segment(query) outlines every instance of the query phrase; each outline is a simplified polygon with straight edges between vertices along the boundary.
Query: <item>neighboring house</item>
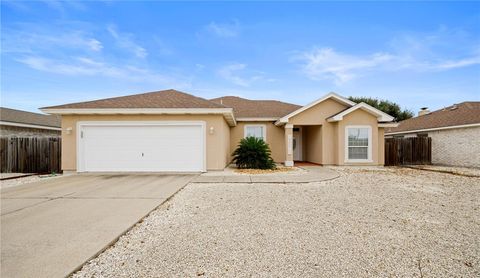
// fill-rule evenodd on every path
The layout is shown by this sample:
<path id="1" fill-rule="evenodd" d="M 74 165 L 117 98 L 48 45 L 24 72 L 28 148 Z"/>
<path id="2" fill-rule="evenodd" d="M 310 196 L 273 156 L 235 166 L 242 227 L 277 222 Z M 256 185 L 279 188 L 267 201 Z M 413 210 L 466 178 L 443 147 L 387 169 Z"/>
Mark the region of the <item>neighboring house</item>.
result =
<path id="1" fill-rule="evenodd" d="M 47 115 L 12 109 L 8 108 L 0 107 L 0 136 L 16 136 L 21 137 L 25 136 L 29 137 L 34 136 L 59 136 L 61 132 L 61 118 L 58 116 Z"/>
<path id="2" fill-rule="evenodd" d="M 430 113 L 425 107 L 419 112 L 419 116 L 405 120 L 399 123 L 398 127 L 388 129 L 386 132 L 386 137 L 405 137 L 428 136 L 432 138 L 432 163 L 435 164 L 457 166 L 480 167 L 480 102 L 462 102 Z"/>
<path id="3" fill-rule="evenodd" d="M 247 136 L 254 136 L 262 138 L 271 146 L 273 160 L 292 167 L 295 160 L 311 162 L 326 165 L 384 165 L 384 128 L 394 126 L 392 117 L 364 103 L 357 104 L 336 94 L 331 93 L 303 107 L 278 101 L 249 100 L 236 97 L 225 97 L 208 100 L 174 90 L 155 92 L 77 103 L 41 108 L 43 112 L 62 116 L 62 169 L 68 171 L 195 171 L 220 170 L 230 163 L 232 153 L 241 139 Z"/>

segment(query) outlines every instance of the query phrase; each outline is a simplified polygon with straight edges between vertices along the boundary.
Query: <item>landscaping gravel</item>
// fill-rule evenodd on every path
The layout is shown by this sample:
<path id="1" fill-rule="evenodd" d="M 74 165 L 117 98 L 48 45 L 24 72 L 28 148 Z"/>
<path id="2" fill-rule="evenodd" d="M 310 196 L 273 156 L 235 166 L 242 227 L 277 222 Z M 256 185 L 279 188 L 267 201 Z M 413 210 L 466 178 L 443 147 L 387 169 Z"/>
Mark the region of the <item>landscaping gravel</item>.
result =
<path id="1" fill-rule="evenodd" d="M 411 169 L 391 168 L 362 168 L 334 167 L 342 175 L 334 180 L 305 184 L 190 184 L 120 239 L 116 244 L 88 263 L 74 277 L 296 277 L 391 277 L 480 277 L 480 179 Z"/>

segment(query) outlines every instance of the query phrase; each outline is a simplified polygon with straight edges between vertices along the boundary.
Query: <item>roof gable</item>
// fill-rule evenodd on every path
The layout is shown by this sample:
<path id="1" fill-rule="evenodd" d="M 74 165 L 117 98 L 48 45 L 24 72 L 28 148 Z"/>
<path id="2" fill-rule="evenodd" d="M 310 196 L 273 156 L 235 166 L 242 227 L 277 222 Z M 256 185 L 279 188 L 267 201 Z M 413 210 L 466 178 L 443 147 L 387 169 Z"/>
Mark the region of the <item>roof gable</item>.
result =
<path id="1" fill-rule="evenodd" d="M 324 100 L 332 99 L 348 106 L 354 106 L 356 103 L 345 98 L 335 93 L 332 92 L 296 110 L 281 118 L 274 124 L 279 125 L 289 122 L 288 121 L 289 119 L 294 116 L 299 114 L 308 109 L 320 103 L 326 101 Z"/>
<path id="2" fill-rule="evenodd" d="M 359 109 L 360 109 L 369 113 L 377 117 L 378 121 L 381 122 L 392 122 L 395 118 L 391 116 L 382 111 L 367 104 L 363 102 L 362 102 L 351 107 L 335 115 L 334 115 L 327 119 L 328 122 L 334 122 L 343 120 L 344 116 L 345 116 Z"/>

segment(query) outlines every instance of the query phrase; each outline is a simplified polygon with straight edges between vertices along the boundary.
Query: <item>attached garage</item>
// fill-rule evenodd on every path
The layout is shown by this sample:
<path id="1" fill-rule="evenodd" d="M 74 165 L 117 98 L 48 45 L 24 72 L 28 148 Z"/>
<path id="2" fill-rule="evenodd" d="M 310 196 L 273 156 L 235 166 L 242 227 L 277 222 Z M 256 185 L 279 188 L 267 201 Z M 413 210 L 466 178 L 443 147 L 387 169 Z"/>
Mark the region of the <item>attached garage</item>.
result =
<path id="1" fill-rule="evenodd" d="M 175 122 L 138 122 L 134 121 L 108 122 L 90 121 L 92 122 L 78 122 L 77 131 L 77 163 L 79 172 L 156 172 L 160 171 L 183 172 L 199 172 L 206 171 L 206 141 L 205 122 L 187 122 L 183 121 Z"/>

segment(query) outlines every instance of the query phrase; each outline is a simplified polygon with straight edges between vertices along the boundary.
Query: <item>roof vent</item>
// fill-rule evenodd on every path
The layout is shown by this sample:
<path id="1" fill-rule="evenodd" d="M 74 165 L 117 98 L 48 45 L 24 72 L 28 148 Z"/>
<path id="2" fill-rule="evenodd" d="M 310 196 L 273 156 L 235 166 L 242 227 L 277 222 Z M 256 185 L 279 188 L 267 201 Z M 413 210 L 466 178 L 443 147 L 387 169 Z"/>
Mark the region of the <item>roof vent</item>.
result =
<path id="1" fill-rule="evenodd" d="M 458 108 L 457 104 L 453 104 L 455 105 L 451 106 L 449 110 L 454 110 Z"/>
<path id="2" fill-rule="evenodd" d="M 429 114 L 430 112 L 428 109 L 428 107 L 422 107 L 418 113 L 418 116 L 421 116 Z"/>

